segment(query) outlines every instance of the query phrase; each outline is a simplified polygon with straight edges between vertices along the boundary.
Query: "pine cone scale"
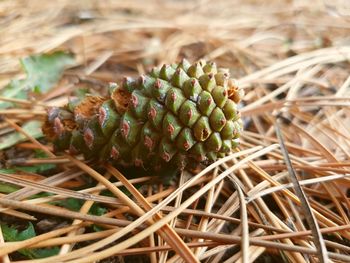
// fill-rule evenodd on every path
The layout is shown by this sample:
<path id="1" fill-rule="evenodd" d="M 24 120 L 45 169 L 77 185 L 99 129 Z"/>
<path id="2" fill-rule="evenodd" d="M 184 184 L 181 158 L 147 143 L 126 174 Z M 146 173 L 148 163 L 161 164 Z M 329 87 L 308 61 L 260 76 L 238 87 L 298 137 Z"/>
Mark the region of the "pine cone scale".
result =
<path id="1" fill-rule="evenodd" d="M 155 68 L 148 74 L 140 76 L 137 80 L 125 78 L 121 86 L 114 84 L 111 88 L 111 95 L 108 99 L 96 96 L 88 96 L 79 102 L 69 104 L 62 108 L 53 108 L 48 113 L 47 119 L 42 130 L 49 140 L 53 141 L 55 148 L 62 151 L 67 149 L 74 154 L 82 153 L 87 158 L 94 158 L 114 162 L 118 164 L 140 166 L 147 169 L 164 166 L 168 163 L 184 168 L 188 161 L 192 160 L 196 162 L 213 161 L 225 155 L 238 145 L 238 139 L 242 129 L 242 124 L 237 108 L 237 104 L 243 96 L 242 92 L 230 78 L 227 69 L 217 68 L 216 63 L 207 63 L 200 61 L 191 65 L 186 59 L 179 64 L 165 65 L 159 69 Z"/>

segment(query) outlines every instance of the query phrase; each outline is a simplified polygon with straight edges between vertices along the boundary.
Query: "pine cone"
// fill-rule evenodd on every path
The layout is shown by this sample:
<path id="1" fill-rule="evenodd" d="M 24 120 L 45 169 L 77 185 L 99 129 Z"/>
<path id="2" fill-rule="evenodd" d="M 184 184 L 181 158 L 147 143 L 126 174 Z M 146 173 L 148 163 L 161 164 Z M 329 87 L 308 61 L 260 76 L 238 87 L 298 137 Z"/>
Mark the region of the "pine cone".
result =
<path id="1" fill-rule="evenodd" d="M 228 153 L 238 145 L 240 134 L 242 130 L 242 122 L 237 108 L 237 104 L 243 95 L 242 90 L 238 89 L 233 80 L 229 78 L 229 73 L 227 69 L 217 68 L 215 63 L 197 62 L 191 65 L 186 59 L 182 63 L 155 68 L 148 74 L 140 76 L 137 80 L 125 78 L 121 86 L 115 84 L 111 85 L 110 96 L 106 98 L 97 96 L 86 96 L 82 101 L 70 103 L 62 108 L 51 108 L 48 112 L 47 119 L 43 127 L 43 132 L 53 143 L 56 151 L 62 151 L 68 149 L 71 154 L 83 153 L 86 159 L 94 158 L 112 162 L 117 164 L 141 166 L 147 169 L 158 169 L 170 164 L 176 165 L 182 169 L 190 162 L 212 162 Z"/>

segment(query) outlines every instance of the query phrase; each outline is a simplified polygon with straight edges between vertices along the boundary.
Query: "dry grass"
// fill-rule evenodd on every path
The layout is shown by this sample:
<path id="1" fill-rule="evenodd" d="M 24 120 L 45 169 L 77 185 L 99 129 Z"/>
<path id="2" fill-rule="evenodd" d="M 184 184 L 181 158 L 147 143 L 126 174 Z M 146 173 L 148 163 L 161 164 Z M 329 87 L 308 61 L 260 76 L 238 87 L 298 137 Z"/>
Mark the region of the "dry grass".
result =
<path id="1" fill-rule="evenodd" d="M 17 100 L 18 108 L 1 110 L 0 134 L 4 135 L 15 130 L 22 132 L 21 124 L 29 118 L 41 119 L 46 105 L 63 105 L 77 87 L 89 87 L 91 92 L 104 93 L 107 82 L 116 82 L 126 75 L 135 76 L 148 70 L 153 66 L 176 61 L 184 56 L 192 61 L 202 58 L 216 61 L 219 65 L 230 68 L 233 76 L 238 79 L 246 94 L 241 109 L 246 128 L 239 151 L 194 174 L 185 172 L 168 184 L 149 175 L 134 179 L 128 179 L 116 169 L 106 165 L 102 171 L 96 163 L 85 163 L 80 157 L 56 156 L 51 146 L 28 136 L 28 142 L 19 144 L 9 149 L 16 153 L 42 149 L 50 157 L 43 159 L 17 160 L 16 156 L 8 157 L 8 151 L 2 153 L 3 164 L 30 165 L 41 163 L 54 163 L 59 167 L 55 174 L 48 176 L 26 173 L 10 175 L 0 174 L 0 181 L 15 184 L 22 189 L 0 197 L 0 221 L 9 217 L 20 222 L 31 221 L 35 224 L 47 216 L 61 220 L 64 224 L 27 240 L 16 242 L 5 242 L 0 232 L 0 256 L 4 263 L 21 261 L 11 253 L 23 248 L 43 248 L 57 245 L 61 249 L 59 255 L 49 258 L 24 262 L 91 262 L 106 259 L 102 262 L 224 262 L 327 262 L 350 262 L 350 86 L 349 68 L 350 50 L 350 5 L 345 1 L 253 1 L 155 1 L 20 1 L 0 1 L 0 88 L 20 74 L 18 59 L 31 54 L 56 50 L 69 50 L 76 55 L 76 66 L 66 71 L 58 86 L 48 93 L 36 98 L 35 104 Z M 71 211 L 54 205 L 51 201 L 64 199 L 71 197 L 85 200 L 79 211 Z M 94 203 L 102 203 L 109 211 L 100 217 L 88 213 Z M 54 193 L 47 197 L 28 198 L 42 192 Z M 104 228 L 100 233 L 91 231 L 92 223 Z M 100 193 L 106 188 L 114 195 L 107 197 Z M 277 119 L 281 133 L 280 139 L 276 135 Z M 299 184 L 290 179 L 295 172 Z M 132 194 L 127 196 L 122 187 Z M 134 188 L 141 183 L 142 188 Z"/>

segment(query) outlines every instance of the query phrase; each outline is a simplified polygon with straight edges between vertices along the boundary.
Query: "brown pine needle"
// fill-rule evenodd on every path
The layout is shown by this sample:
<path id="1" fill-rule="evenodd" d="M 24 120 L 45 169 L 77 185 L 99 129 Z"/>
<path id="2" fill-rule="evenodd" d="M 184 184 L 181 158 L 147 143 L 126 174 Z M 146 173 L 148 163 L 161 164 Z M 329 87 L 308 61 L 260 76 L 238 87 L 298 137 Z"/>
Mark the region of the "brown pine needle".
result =
<path id="1" fill-rule="evenodd" d="M 181 261 L 183 253 L 202 262 L 254 262 L 262 259 L 275 262 L 297 262 L 304 263 L 318 261 L 321 255 L 314 246 L 322 234 L 325 251 L 333 262 L 350 262 L 349 256 L 350 166 L 350 79 L 349 74 L 350 48 L 347 44 L 350 30 L 347 1 L 321 1 L 217 0 L 214 5 L 203 1 L 190 0 L 178 2 L 150 0 L 146 4 L 140 0 L 114 1 L 42 1 L 2 0 L 0 6 L 0 144 L 6 147 L 8 138 L 16 144 L 0 151 L 0 253 L 5 263 L 14 262 L 20 258 L 26 263 L 103 261 L 123 261 L 129 255 L 139 261 L 169 263 Z M 44 138 L 34 138 L 22 129 L 29 120 L 43 121 L 49 107 L 61 107 L 86 93 L 104 96 L 108 95 L 108 82 L 120 83 L 125 75 L 134 78 L 166 63 L 179 62 L 183 57 L 192 62 L 202 58 L 216 62 L 218 66 L 230 69 L 230 74 L 245 91 L 244 100 L 238 105 L 244 124 L 239 150 L 213 164 L 200 165 L 171 178 L 153 175 L 151 171 L 144 171 L 141 178 L 130 168 L 116 167 L 123 175 L 98 160 L 84 160 L 83 154 L 70 159 L 63 152 L 54 152 L 54 146 Z M 59 80 L 43 92 L 39 86 L 31 87 L 32 82 L 46 84 L 41 73 L 25 72 L 18 59 L 33 55 L 58 50 L 73 52 L 75 67 L 65 70 Z M 319 233 L 309 230 L 301 199 L 287 179 L 291 166 L 315 216 L 313 223 L 319 226 Z M 40 248 L 45 249 L 66 244 L 61 255 L 40 259 L 30 259 L 20 253 L 25 249 Z M 33 225 L 37 235 L 31 239 L 15 242 L 8 241 L 4 225 L 21 232 L 29 222 Z M 283 136 L 284 150 L 272 145 L 280 143 L 275 133 L 276 121 L 275 114 L 281 114 L 291 121 L 278 124 Z M 55 229 L 65 223 L 82 222 L 79 229 Z M 284 152 L 288 152 L 291 165 L 285 163 Z M 63 207 L 72 203 L 76 206 L 74 211 Z M 16 142 L 18 135 L 27 141 Z M 261 149 L 269 149 L 262 155 L 258 154 Z M 105 229 L 94 233 L 97 227 Z"/>

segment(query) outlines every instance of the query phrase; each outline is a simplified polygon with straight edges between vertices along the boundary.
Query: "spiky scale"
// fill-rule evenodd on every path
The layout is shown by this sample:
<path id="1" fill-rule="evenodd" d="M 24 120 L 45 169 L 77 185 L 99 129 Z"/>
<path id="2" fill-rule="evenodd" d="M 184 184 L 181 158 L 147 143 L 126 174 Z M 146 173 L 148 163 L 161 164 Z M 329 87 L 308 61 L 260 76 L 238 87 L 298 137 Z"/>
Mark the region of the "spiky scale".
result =
<path id="1" fill-rule="evenodd" d="M 212 91 L 212 96 L 217 106 L 217 107 L 222 108 L 224 106 L 228 99 L 228 94 L 227 89 L 222 86 L 216 86 Z"/>
<path id="2" fill-rule="evenodd" d="M 171 80 L 171 79 L 173 76 L 176 70 L 171 66 L 164 64 L 160 70 L 159 75 L 160 78 L 167 81 Z"/>
<path id="3" fill-rule="evenodd" d="M 195 102 L 197 101 L 199 95 L 202 91 L 202 89 L 200 85 L 198 80 L 195 78 L 190 78 L 184 83 L 183 88 L 183 92 L 186 97 L 187 98 Z"/>
<path id="4" fill-rule="evenodd" d="M 172 77 L 171 82 L 173 85 L 174 86 L 180 88 L 183 86 L 184 82 L 188 80 L 190 78 L 184 70 L 180 67 L 179 68 L 178 67 Z"/>
<path id="5" fill-rule="evenodd" d="M 223 108 L 223 111 L 225 115 L 226 119 L 231 120 L 236 120 L 239 116 L 238 117 L 237 104 L 233 101 L 228 99 Z"/>
<path id="6" fill-rule="evenodd" d="M 118 128 L 114 133 L 112 137 L 107 146 L 107 148 L 106 153 L 109 159 L 114 160 L 116 161 L 120 159 L 125 159 L 123 160 L 130 158 L 130 147 L 128 143 L 124 140 L 123 139 L 121 133 L 122 133 L 120 129 Z"/>
<path id="7" fill-rule="evenodd" d="M 203 71 L 208 74 L 213 73 L 211 74 L 216 74 L 217 72 L 217 66 L 215 62 L 211 62 L 207 63 L 207 64 L 203 66 Z"/>
<path id="8" fill-rule="evenodd" d="M 237 121 L 235 123 L 234 121 L 235 132 L 234 130 L 233 137 L 234 139 L 239 138 L 243 128 L 243 124 L 241 122 Z"/>
<path id="9" fill-rule="evenodd" d="M 181 132 L 179 134 L 176 141 L 176 144 L 179 150 L 188 151 L 195 143 L 196 142 L 192 134 L 192 132 L 190 128 L 183 128 Z"/>
<path id="10" fill-rule="evenodd" d="M 169 162 L 175 154 L 176 154 L 177 150 L 173 143 L 168 139 L 167 138 L 163 138 L 160 143 L 159 146 L 159 154 L 160 158 L 164 160 L 165 162 Z"/>
<path id="11" fill-rule="evenodd" d="M 137 87 L 137 83 L 134 79 L 129 77 L 125 77 L 123 80 L 122 87 L 129 92 L 132 92 Z"/>
<path id="12" fill-rule="evenodd" d="M 160 69 L 156 67 L 154 67 L 151 69 L 150 76 L 151 76 L 155 78 L 158 78 L 160 74 Z"/>
<path id="13" fill-rule="evenodd" d="M 83 154 L 85 158 L 90 158 L 88 157 L 92 156 L 92 152 L 88 149 L 84 140 L 83 135 L 82 133 L 76 130 L 75 130 L 71 132 L 73 133 L 72 134 L 69 146 L 69 152 L 72 154 L 76 154 L 81 153 Z"/>
<path id="14" fill-rule="evenodd" d="M 134 118 L 130 112 L 126 112 L 123 116 L 120 121 L 120 128 L 121 134 L 125 141 L 131 146 L 136 145 L 134 144 L 138 141 L 139 133 L 140 135 L 140 130 L 143 124 L 139 119 L 138 121 L 135 117 Z"/>
<path id="15" fill-rule="evenodd" d="M 191 101 L 187 100 L 181 106 L 179 112 L 179 117 L 183 124 L 189 127 L 192 127 L 195 122 L 197 121 L 200 116 L 200 114 L 198 111 L 195 103 Z"/>
<path id="16" fill-rule="evenodd" d="M 131 93 L 131 97 L 129 105 L 131 111 L 137 119 L 147 120 L 147 115 L 144 114 L 149 104 L 150 99 L 144 95 L 143 90 L 135 90 Z"/>
<path id="17" fill-rule="evenodd" d="M 187 71 L 187 74 L 191 77 L 197 79 L 201 76 L 204 75 L 203 67 L 199 64 L 201 63 L 196 62 L 196 63 L 189 67 Z"/>
<path id="18" fill-rule="evenodd" d="M 210 126 L 211 126 L 213 130 L 218 131 L 218 132 L 222 130 L 226 123 L 226 119 L 223 112 L 222 111 L 219 107 L 216 107 L 211 114 L 209 118 L 210 122 Z"/>
<path id="19" fill-rule="evenodd" d="M 196 161 L 200 162 L 205 161 L 207 157 L 206 156 L 206 151 L 203 143 L 199 142 L 198 142 L 191 148 L 189 152 L 192 158 L 193 157 Z"/>
<path id="20" fill-rule="evenodd" d="M 190 62 L 186 59 L 185 58 L 181 60 L 181 61 L 177 66 L 177 68 L 180 68 L 186 72 L 187 72 L 190 66 L 191 66 Z"/>
<path id="21" fill-rule="evenodd" d="M 166 106 L 164 106 L 153 99 L 152 98 L 149 102 L 148 107 L 146 113 L 147 113 L 147 117 L 148 119 L 155 129 L 160 130 L 162 126 L 162 124 L 163 118 L 166 112 L 165 107 Z"/>
<path id="22" fill-rule="evenodd" d="M 227 87 L 228 82 L 229 78 L 229 74 L 225 72 L 218 72 L 218 73 L 214 75 L 215 79 L 217 85 L 224 87 Z"/>
<path id="23" fill-rule="evenodd" d="M 167 93 L 165 101 L 165 104 L 169 110 L 170 110 L 175 114 L 177 114 L 181 106 L 186 99 L 183 94 L 181 90 L 177 88 L 171 88 Z"/>
<path id="24" fill-rule="evenodd" d="M 171 84 L 168 82 L 164 80 L 158 78 L 155 82 L 152 89 L 152 96 L 156 98 L 160 103 L 164 102 L 167 93 L 170 88 L 172 88 Z"/>
<path id="25" fill-rule="evenodd" d="M 231 151 L 232 147 L 232 141 L 230 140 L 224 140 L 222 141 L 222 145 L 220 151 L 220 152 L 227 153 L 229 153 Z"/>
<path id="26" fill-rule="evenodd" d="M 216 86 L 215 78 L 213 73 L 208 73 L 210 74 L 205 74 L 200 77 L 199 78 L 199 82 L 202 88 L 203 89 L 209 92 L 211 92 Z"/>
<path id="27" fill-rule="evenodd" d="M 235 122 L 231 121 L 227 121 L 225 125 L 221 131 L 220 133 L 223 140 L 228 140 L 232 139 L 235 133 L 236 133 L 236 129 Z"/>
<path id="28" fill-rule="evenodd" d="M 106 137 L 110 136 L 117 127 L 118 124 L 120 120 L 120 116 L 116 111 L 115 106 L 112 100 L 106 100 L 101 106 L 98 111 L 98 121 L 100 125 L 101 129 L 103 133 Z"/>
<path id="29" fill-rule="evenodd" d="M 105 139 L 98 120 L 98 116 L 96 115 L 90 120 L 88 122 L 84 130 L 83 136 L 85 143 L 89 150 L 93 151 L 97 151 L 104 145 Z"/>
<path id="30" fill-rule="evenodd" d="M 164 116 L 163 123 L 163 132 L 166 137 L 172 141 L 174 141 L 174 140 L 181 130 L 182 126 L 181 124 L 176 117 L 176 116 L 169 112 Z"/>
<path id="31" fill-rule="evenodd" d="M 153 76 L 145 75 L 141 75 L 138 80 L 139 83 L 138 84 L 137 88 L 142 91 L 143 94 L 150 97 L 151 95 L 152 97 L 152 92 L 154 85 L 156 81 L 156 78 L 151 77 Z"/>
<path id="32" fill-rule="evenodd" d="M 131 151 L 131 158 L 133 161 L 134 162 L 133 165 L 137 167 L 144 167 L 144 165 L 148 160 L 148 151 L 145 147 L 140 141 Z"/>
<path id="33" fill-rule="evenodd" d="M 142 128 L 141 134 L 140 141 L 149 152 L 152 152 L 155 148 L 159 142 L 159 140 L 160 136 L 152 126 L 153 125 L 149 122 L 147 122 Z"/>
<path id="34" fill-rule="evenodd" d="M 215 106 L 216 106 L 212 96 L 209 92 L 204 90 L 199 95 L 197 102 L 198 107 L 200 111 L 203 115 L 210 116 L 211 112 L 214 110 Z"/>
<path id="35" fill-rule="evenodd" d="M 53 128 L 56 134 L 60 137 L 62 136 L 65 130 L 64 127 L 64 125 L 60 118 L 58 116 L 52 119 L 53 124 Z"/>
<path id="36" fill-rule="evenodd" d="M 205 144 L 206 149 L 211 152 L 211 151 L 216 152 L 218 152 L 220 149 L 222 145 L 222 139 L 220 138 L 220 134 L 216 132 L 213 132 L 206 141 Z"/>
<path id="37" fill-rule="evenodd" d="M 197 141 L 201 142 L 204 141 L 208 138 L 212 131 L 210 127 L 209 121 L 208 117 L 204 116 L 201 116 L 198 121 L 194 124 L 193 129 L 194 137 L 195 137 Z"/>
<path id="38" fill-rule="evenodd" d="M 135 79 L 125 78 L 120 86 L 114 83 L 109 86 L 110 96 L 106 98 L 89 95 L 62 108 L 54 108 L 48 111 L 48 116 L 43 129 L 44 133 L 53 141 L 57 150 L 69 149 L 73 155 L 83 153 L 85 158 L 97 158 L 121 165 L 130 165 L 157 170 L 169 166 L 176 166 L 182 169 L 189 163 L 213 161 L 224 156 L 238 145 L 240 135 L 242 131 L 242 123 L 237 107 L 237 102 L 243 97 L 243 92 L 237 88 L 237 84 L 229 78 L 229 70 L 218 68 L 215 63 L 207 63 L 203 60 L 191 65 L 185 59 L 178 64 L 165 65 L 161 68 L 154 68 L 149 74 L 145 74 Z"/>
<path id="39" fill-rule="evenodd" d="M 231 145 L 232 149 L 236 148 L 239 144 L 240 140 L 239 138 L 234 138 L 236 139 L 231 140 Z"/>

